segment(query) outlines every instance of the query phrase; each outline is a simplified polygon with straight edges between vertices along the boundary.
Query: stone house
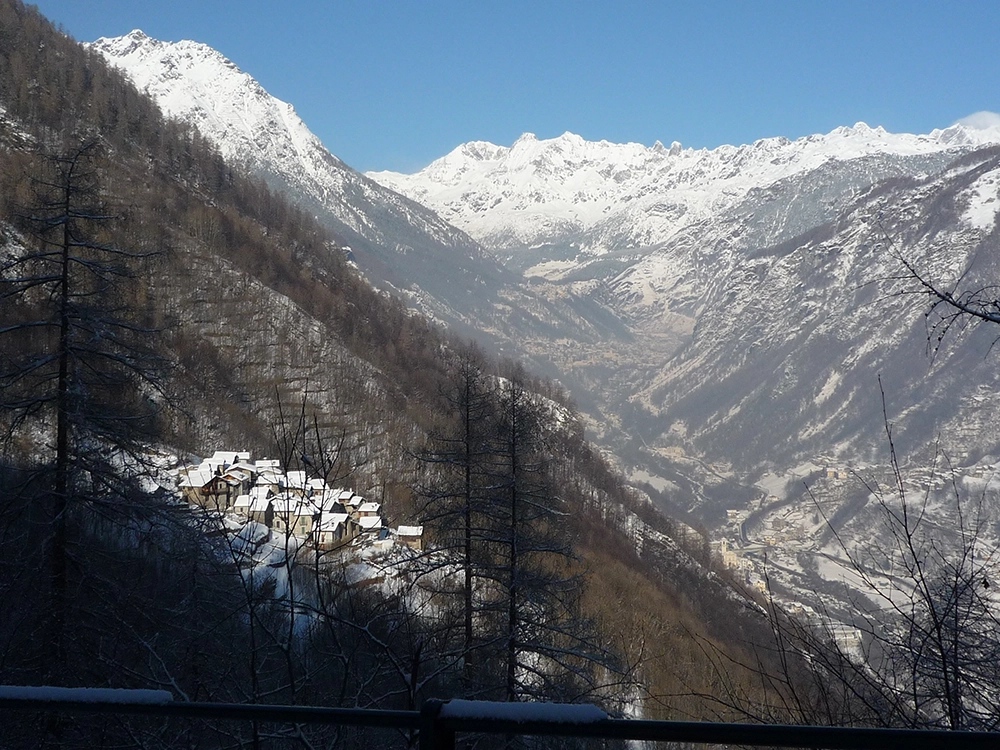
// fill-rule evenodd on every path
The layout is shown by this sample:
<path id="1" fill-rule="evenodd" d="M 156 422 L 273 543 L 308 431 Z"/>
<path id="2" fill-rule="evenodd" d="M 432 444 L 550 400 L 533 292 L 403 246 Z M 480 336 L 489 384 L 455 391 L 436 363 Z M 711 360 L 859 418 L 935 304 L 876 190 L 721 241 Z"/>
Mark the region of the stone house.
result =
<path id="1" fill-rule="evenodd" d="M 399 526 L 396 532 L 396 537 L 399 542 L 415 550 L 419 551 L 423 551 L 423 544 L 422 540 L 423 526 Z"/>

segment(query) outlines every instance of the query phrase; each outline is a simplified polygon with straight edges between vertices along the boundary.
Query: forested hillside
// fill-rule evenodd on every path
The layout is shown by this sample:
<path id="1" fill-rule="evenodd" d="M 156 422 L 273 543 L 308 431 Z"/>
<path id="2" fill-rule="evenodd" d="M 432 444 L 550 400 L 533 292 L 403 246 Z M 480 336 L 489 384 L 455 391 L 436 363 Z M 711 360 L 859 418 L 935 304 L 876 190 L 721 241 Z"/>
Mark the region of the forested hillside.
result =
<path id="1" fill-rule="evenodd" d="M 768 631 L 760 607 L 714 571 L 703 536 L 660 516 L 585 441 L 573 407 L 557 385 L 530 376 L 516 362 L 494 362 L 367 285 L 326 230 L 264 185 L 234 169 L 192 129 L 168 120 L 123 77 L 16 0 L 0 0 L 0 494 L 0 683 L 163 688 L 177 699 L 414 708 L 428 697 L 587 700 L 623 713 L 701 718 L 738 715 L 732 696 L 754 690 L 764 706 L 778 687 L 755 678 Z M 428 529 L 426 551 L 371 563 L 381 572 L 360 577 L 349 559 L 285 545 L 277 563 L 259 566 L 215 515 L 194 513 L 161 486 L 171 453 L 208 455 L 217 448 L 251 450 L 378 500 L 394 524 L 421 523 Z M 305 744 L 304 734 L 258 727 L 190 727 L 173 735 L 154 724 L 65 720 L 43 730 L 61 744 L 237 745 L 243 742 Z M 37 726 L 9 724 L 2 731 L 9 746 L 36 743 Z"/>

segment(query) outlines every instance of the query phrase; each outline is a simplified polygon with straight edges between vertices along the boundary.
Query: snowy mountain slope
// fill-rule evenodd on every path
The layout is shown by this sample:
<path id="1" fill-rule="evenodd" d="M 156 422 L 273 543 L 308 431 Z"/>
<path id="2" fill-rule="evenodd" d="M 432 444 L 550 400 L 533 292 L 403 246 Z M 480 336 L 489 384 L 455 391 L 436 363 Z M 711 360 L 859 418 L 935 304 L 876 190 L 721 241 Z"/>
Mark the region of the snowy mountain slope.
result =
<path id="1" fill-rule="evenodd" d="M 549 274 L 549 285 L 602 295 L 633 323 L 631 340 L 610 337 L 591 348 L 551 343 L 548 348 L 565 372 L 573 372 L 602 415 L 589 426 L 643 475 L 670 487 L 671 507 L 712 520 L 740 494 L 729 482 L 749 479 L 766 467 L 787 468 L 820 455 L 850 465 L 880 459 L 886 450 L 878 379 L 881 375 L 900 453 L 919 465 L 938 443 L 958 462 L 971 462 L 986 455 L 1000 455 L 1000 382 L 996 375 L 995 329 L 973 328 L 947 341 L 934 356 L 928 356 L 926 301 L 901 274 L 896 248 L 943 285 L 960 278 L 967 287 L 994 285 L 1000 274 L 998 211 L 1000 207 L 1000 146 L 934 153 L 899 155 L 870 154 L 851 160 L 829 160 L 812 170 L 750 189 L 734 205 L 676 231 L 658 246 L 620 249 L 593 256 L 540 264 L 531 272 Z M 534 250 L 551 253 L 552 244 Z"/>
<path id="2" fill-rule="evenodd" d="M 292 106 L 269 95 L 255 80 L 211 47 L 191 41 L 172 43 L 155 40 L 138 30 L 120 38 L 102 38 L 90 45 L 111 63 L 127 72 L 137 86 L 151 94 L 167 115 L 189 122 L 218 147 L 224 157 L 263 176 L 274 187 L 288 194 L 332 229 L 344 244 L 350 246 L 360 265 L 375 283 L 386 282 L 431 305 L 430 313 L 461 320 L 486 285 L 503 286 L 505 273 L 470 237 L 443 221 L 432 211 L 381 186 L 353 170 L 329 152 L 298 117 Z M 449 268 L 455 276 L 442 282 L 439 267 Z"/>
<path id="3" fill-rule="evenodd" d="M 725 509 L 741 507 L 753 498 L 744 491 L 763 470 L 792 471 L 805 462 L 853 467 L 887 460 L 880 381 L 899 457 L 911 467 L 931 466 L 936 449 L 944 451 L 956 467 L 995 462 L 1000 453 L 1000 406 L 995 325 L 957 328 L 938 347 L 927 297 L 905 273 L 900 254 L 944 288 L 980 289 L 999 299 L 1000 257 L 1000 146 L 970 152 L 933 176 L 895 178 L 872 187 L 827 223 L 773 246 L 741 247 L 735 223 L 713 222 L 681 234 L 656 251 L 622 254 L 630 265 L 603 293 L 644 303 L 650 317 L 637 321 L 632 342 L 607 341 L 602 352 L 566 351 L 562 365 L 576 369 L 600 400 L 605 419 L 590 425 L 634 470 L 633 477 L 656 487 L 662 506 L 712 525 L 726 521 Z"/>
<path id="4" fill-rule="evenodd" d="M 975 388 L 995 378 L 981 362 L 990 332 L 975 333 L 928 361 L 923 309 L 916 298 L 893 296 L 903 288 L 883 286 L 900 273 L 897 258 L 871 248 L 886 241 L 870 223 L 882 210 L 899 220 L 889 234 L 934 269 L 959 268 L 995 237 L 996 188 L 989 145 L 1000 143 L 1000 130 L 955 126 L 926 135 L 898 135 L 860 125 L 794 141 L 778 138 L 711 151 L 587 142 L 571 133 L 545 142 L 526 135 L 508 149 L 483 142 L 466 144 L 414 176 L 379 174 L 372 176 L 434 207 L 533 277 L 545 277 L 552 285 L 600 293 L 633 325 L 633 341 L 605 341 L 606 354 L 566 350 L 562 362 L 602 396 L 606 412 L 620 418 L 621 435 L 641 434 L 643 453 L 682 451 L 747 470 L 822 453 L 868 458 L 882 446 L 877 374 L 893 385 L 890 401 L 906 416 L 900 429 L 914 449 L 927 448 L 939 424 L 955 431 L 948 445 L 957 452 L 994 451 L 997 436 L 988 421 L 1000 415 L 980 399 Z M 637 415 L 631 404 L 650 410 L 651 416 Z M 970 422 L 982 428 L 968 441 Z"/>
<path id="5" fill-rule="evenodd" d="M 995 250 L 1000 239 L 1000 147 L 991 147 L 963 156 L 938 176 L 886 182 L 871 189 L 830 224 L 781 244 L 761 248 L 728 261 L 704 257 L 697 319 L 689 339 L 648 381 L 637 397 L 659 414 L 671 437 L 697 445 L 699 450 L 747 466 L 796 461 L 804 456 L 826 454 L 849 460 L 872 460 L 884 450 L 879 383 L 881 375 L 900 454 L 919 454 L 937 441 L 958 461 L 1000 451 L 1000 400 L 995 395 L 1000 387 L 992 345 L 1000 330 L 974 326 L 947 338 L 933 356 L 928 356 L 928 299 L 902 271 L 899 253 L 938 284 L 968 289 L 993 286 L 1000 275 L 1000 261 Z M 707 279 L 711 267 L 716 268 L 717 279 Z"/>
<path id="6" fill-rule="evenodd" d="M 761 191 L 767 191 L 800 177 L 841 172 L 849 193 L 893 174 L 931 171 L 973 146 L 1000 142 L 1000 129 L 978 130 L 957 126 L 920 136 L 893 134 L 861 124 L 796 140 L 770 137 L 745 146 L 722 146 L 713 150 L 684 149 L 676 142 L 670 147 L 586 141 L 570 133 L 545 141 L 527 133 L 508 148 L 484 142 L 466 143 L 414 175 L 370 173 L 372 178 L 429 206 L 497 252 L 546 244 L 572 244 L 586 254 L 660 245 L 683 230 L 731 211 Z M 849 171 L 841 167 L 852 163 L 859 166 Z M 550 260 L 541 253 L 534 262 Z"/>
<path id="7" fill-rule="evenodd" d="M 228 158 L 251 169 L 330 227 L 341 242 L 351 248 L 358 263 L 375 286 L 399 293 L 409 304 L 431 318 L 488 343 L 517 351 L 522 341 L 551 335 L 553 329 L 563 335 L 593 341 L 610 329 L 628 334 L 613 312 L 591 294 L 582 300 L 563 291 L 550 300 L 525 288 L 517 274 L 510 273 L 468 235 L 441 219 L 435 212 L 354 171 L 330 153 L 294 112 L 293 107 L 270 96 L 255 80 L 211 47 L 191 41 L 171 43 L 154 40 L 138 30 L 120 38 L 102 38 L 90 46 L 112 63 L 126 71 L 139 88 L 149 91 L 167 115 L 190 122 Z M 552 374 L 543 346 L 537 346 L 535 364 Z"/>

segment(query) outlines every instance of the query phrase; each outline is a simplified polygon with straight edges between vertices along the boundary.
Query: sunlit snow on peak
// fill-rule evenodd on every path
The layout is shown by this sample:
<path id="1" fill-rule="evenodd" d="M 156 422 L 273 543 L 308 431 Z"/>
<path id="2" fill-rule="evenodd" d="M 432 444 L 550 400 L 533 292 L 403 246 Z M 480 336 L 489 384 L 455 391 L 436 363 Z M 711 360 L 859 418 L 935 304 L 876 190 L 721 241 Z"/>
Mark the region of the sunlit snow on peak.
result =
<path id="1" fill-rule="evenodd" d="M 956 156 L 964 150 L 1000 142 L 1000 129 L 974 129 L 960 124 L 924 135 L 890 133 L 880 126 L 857 123 L 792 141 L 785 137 L 761 138 L 752 144 L 693 150 L 673 141 L 668 150 L 660 140 L 650 147 L 634 143 L 592 142 L 568 132 L 547 140 L 527 132 L 508 148 L 477 142 L 458 148 L 412 176 L 386 172 L 369 174 L 383 184 L 423 203 L 491 248 L 528 247 L 573 240 L 595 255 L 612 250 L 659 245 L 685 229 L 740 204 L 752 194 L 763 200 L 772 186 L 786 185 L 830 166 L 844 174 L 894 174 L 895 164 L 910 160 L 922 164 L 947 151 Z M 867 178 L 859 177 L 858 190 Z"/>
<path id="2" fill-rule="evenodd" d="M 988 111 L 979 111 L 958 120 L 955 124 L 960 125 L 973 130 L 984 130 L 992 128 L 1000 128 L 1000 113 Z"/>

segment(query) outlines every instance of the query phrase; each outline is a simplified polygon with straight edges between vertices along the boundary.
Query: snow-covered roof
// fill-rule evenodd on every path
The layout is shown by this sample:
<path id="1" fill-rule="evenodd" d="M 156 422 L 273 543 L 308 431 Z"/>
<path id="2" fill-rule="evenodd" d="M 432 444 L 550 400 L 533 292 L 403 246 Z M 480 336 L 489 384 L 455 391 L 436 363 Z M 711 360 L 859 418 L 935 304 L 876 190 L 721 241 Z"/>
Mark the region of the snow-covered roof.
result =
<path id="1" fill-rule="evenodd" d="M 296 489 L 304 489 L 307 485 L 306 472 L 304 471 L 295 470 L 286 472 L 286 482 L 288 487 Z"/>
<path id="2" fill-rule="evenodd" d="M 325 490 L 321 495 L 315 495 L 310 498 L 311 502 L 316 506 L 317 510 L 324 512 L 333 512 L 339 509 L 342 513 L 344 506 L 340 503 L 335 494 Z"/>
<path id="3" fill-rule="evenodd" d="M 234 508 L 245 508 L 250 509 L 252 502 L 252 497 L 248 494 L 242 494 L 237 497 L 234 504 Z"/>
<path id="4" fill-rule="evenodd" d="M 379 514 L 381 507 L 379 503 L 372 501 L 364 502 L 357 507 L 357 513 L 372 513 Z"/>
<path id="5" fill-rule="evenodd" d="M 280 471 L 276 471 L 269 469 L 260 472 L 256 482 L 257 485 L 276 485 L 280 484 L 282 475 Z"/>
<path id="6" fill-rule="evenodd" d="M 348 514 L 344 513 L 337 514 L 331 514 L 323 516 L 318 526 L 319 531 L 324 532 L 335 531 L 341 524 L 346 524 L 349 518 Z"/>
<path id="7" fill-rule="evenodd" d="M 234 464 L 241 461 L 250 461 L 250 453 L 246 451 L 217 450 L 209 460 L 209 462 L 214 463 Z"/>
<path id="8" fill-rule="evenodd" d="M 293 499 L 284 494 L 273 496 L 271 499 L 275 513 L 280 515 L 292 512 L 293 507 L 298 504 L 298 498 Z"/>
<path id="9" fill-rule="evenodd" d="M 214 477 L 214 472 L 199 466 L 199 467 L 188 471 L 181 480 L 178 486 L 185 487 L 203 487 L 210 483 Z"/>
<path id="10" fill-rule="evenodd" d="M 248 510 L 251 512 L 265 512 L 270 502 L 270 499 L 266 497 L 262 498 L 258 497 L 256 498 L 252 498 L 251 503 Z"/>
<path id="11" fill-rule="evenodd" d="M 238 485 L 241 483 L 250 479 L 250 475 L 240 470 L 227 470 L 222 476 L 227 483 L 233 486 Z"/>
<path id="12" fill-rule="evenodd" d="M 270 486 L 257 484 L 250 489 L 250 496 L 256 499 L 266 499 L 271 494 L 271 490 Z"/>
<path id="13" fill-rule="evenodd" d="M 368 531 L 380 528 L 382 527 L 382 519 L 377 516 L 363 517 L 357 520 L 362 530 Z"/>
<path id="14" fill-rule="evenodd" d="M 277 515 L 311 516 L 315 514 L 316 510 L 315 506 L 307 500 L 294 494 L 289 494 L 287 492 L 273 498 L 274 506 L 274 510 Z"/>
<path id="15" fill-rule="evenodd" d="M 404 526 L 400 525 L 397 530 L 397 536 L 416 537 L 421 537 L 423 532 L 423 526 Z"/>

